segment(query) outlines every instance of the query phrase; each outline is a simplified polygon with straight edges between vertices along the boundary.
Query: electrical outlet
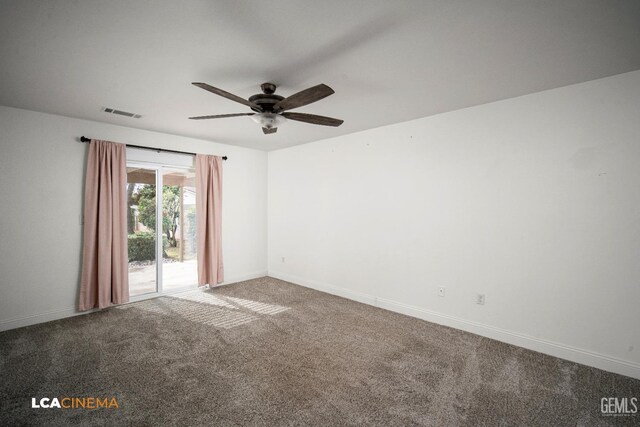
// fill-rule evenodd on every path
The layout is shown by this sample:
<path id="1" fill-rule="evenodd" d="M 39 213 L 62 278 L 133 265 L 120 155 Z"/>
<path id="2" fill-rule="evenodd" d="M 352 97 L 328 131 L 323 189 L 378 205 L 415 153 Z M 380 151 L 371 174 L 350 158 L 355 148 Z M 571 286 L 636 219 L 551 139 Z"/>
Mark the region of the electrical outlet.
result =
<path id="1" fill-rule="evenodd" d="M 484 305 L 485 303 L 485 294 L 476 294 L 476 304 L 480 305 Z"/>
<path id="2" fill-rule="evenodd" d="M 445 287 L 439 287 L 438 290 L 438 294 L 440 297 L 444 297 L 445 295 Z"/>
<path id="3" fill-rule="evenodd" d="M 285 257 L 282 257 L 282 263 L 285 263 Z"/>

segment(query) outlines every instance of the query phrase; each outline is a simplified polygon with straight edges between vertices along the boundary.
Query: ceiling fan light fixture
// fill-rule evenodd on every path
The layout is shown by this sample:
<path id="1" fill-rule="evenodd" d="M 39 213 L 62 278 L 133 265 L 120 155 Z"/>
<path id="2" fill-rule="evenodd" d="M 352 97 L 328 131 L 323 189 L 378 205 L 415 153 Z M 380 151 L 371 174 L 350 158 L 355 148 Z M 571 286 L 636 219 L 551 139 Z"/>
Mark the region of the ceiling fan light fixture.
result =
<path id="1" fill-rule="evenodd" d="M 273 113 L 258 113 L 251 116 L 252 120 L 257 123 L 262 127 L 268 129 L 277 128 L 282 124 L 286 122 L 286 118 L 281 115 Z"/>

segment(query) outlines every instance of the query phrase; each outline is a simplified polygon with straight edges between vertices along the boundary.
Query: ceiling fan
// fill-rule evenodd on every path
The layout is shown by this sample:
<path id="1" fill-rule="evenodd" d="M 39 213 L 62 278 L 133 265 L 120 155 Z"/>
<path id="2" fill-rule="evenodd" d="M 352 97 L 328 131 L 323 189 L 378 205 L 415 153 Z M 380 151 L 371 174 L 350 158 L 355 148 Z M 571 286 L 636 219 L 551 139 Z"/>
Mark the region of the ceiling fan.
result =
<path id="1" fill-rule="evenodd" d="M 277 132 L 277 127 L 288 119 L 317 125 L 332 126 L 336 127 L 342 124 L 343 120 L 322 116 L 288 111 L 320 100 L 334 93 L 333 89 L 323 83 L 304 90 L 285 98 L 275 94 L 276 85 L 271 83 L 262 83 L 261 88 L 263 93 L 253 95 L 247 100 L 220 89 L 216 88 L 205 83 L 194 82 L 192 84 L 210 92 L 250 107 L 255 113 L 240 113 L 200 116 L 188 118 L 197 120 L 234 117 L 241 116 L 251 116 L 254 121 L 261 125 L 264 134 L 272 134 Z"/>

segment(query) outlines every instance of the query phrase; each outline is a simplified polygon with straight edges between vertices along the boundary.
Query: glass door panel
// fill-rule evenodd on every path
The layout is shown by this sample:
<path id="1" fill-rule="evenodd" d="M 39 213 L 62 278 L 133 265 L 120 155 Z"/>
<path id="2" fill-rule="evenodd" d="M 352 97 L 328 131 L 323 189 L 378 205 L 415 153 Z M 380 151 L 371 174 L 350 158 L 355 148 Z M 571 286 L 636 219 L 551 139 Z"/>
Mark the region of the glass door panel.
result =
<path id="1" fill-rule="evenodd" d="M 158 292 L 157 267 L 156 219 L 157 215 L 156 194 L 156 170 L 139 167 L 127 166 L 127 206 L 128 254 L 129 288 L 130 296 L 134 296 Z"/>
<path id="2" fill-rule="evenodd" d="M 196 237 L 196 209 L 195 170 L 189 169 L 163 167 L 163 201 L 162 216 L 163 248 L 162 277 L 162 288 L 163 292 L 190 287 L 197 288 Z"/>

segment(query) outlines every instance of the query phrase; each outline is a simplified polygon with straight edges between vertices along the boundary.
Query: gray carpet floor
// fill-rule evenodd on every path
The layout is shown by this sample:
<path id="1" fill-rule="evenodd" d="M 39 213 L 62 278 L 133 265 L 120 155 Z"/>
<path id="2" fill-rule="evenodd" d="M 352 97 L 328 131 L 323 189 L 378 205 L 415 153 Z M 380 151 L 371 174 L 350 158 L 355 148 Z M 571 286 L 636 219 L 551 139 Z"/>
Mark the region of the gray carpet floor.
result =
<path id="1" fill-rule="evenodd" d="M 271 278 L 262 278 L 204 291 L 197 291 L 125 305 L 89 314 L 0 333 L 0 425 L 146 425 L 215 426 L 238 425 L 372 425 L 391 426 L 400 425 L 455 426 L 640 425 L 640 414 L 628 417 L 604 417 L 600 411 L 601 397 L 640 397 L 640 381 L 566 361 L 456 330 L 358 303 Z M 31 397 L 116 397 L 119 409 L 32 409 Z"/>

